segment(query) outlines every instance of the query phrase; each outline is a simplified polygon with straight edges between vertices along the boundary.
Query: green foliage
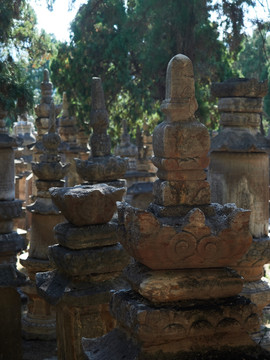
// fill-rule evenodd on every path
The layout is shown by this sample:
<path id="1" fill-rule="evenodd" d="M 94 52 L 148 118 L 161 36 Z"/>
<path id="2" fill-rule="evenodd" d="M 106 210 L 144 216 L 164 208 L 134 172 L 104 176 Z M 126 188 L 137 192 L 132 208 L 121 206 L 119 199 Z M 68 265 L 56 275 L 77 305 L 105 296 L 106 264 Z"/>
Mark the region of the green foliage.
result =
<path id="1" fill-rule="evenodd" d="M 141 123 L 146 117 L 153 127 L 162 117 L 159 107 L 165 96 L 165 84 L 166 68 L 170 59 L 178 53 L 182 53 L 190 57 L 194 65 L 195 78 L 197 85 L 196 92 L 200 107 L 197 114 L 202 121 L 212 128 L 217 126 L 214 116 L 216 112 L 214 104 L 215 99 L 209 99 L 209 90 L 211 81 L 221 81 L 236 74 L 232 65 L 232 57 L 227 46 L 220 40 L 217 22 L 211 22 L 209 14 L 213 8 L 209 0 L 183 0 L 179 1 L 169 0 L 128 0 L 125 5 L 124 0 L 89 0 L 87 4 L 82 6 L 71 26 L 72 34 L 71 44 L 60 44 L 58 48 L 58 56 L 52 63 L 52 80 L 61 93 L 66 91 L 71 104 L 72 112 L 77 115 L 81 123 L 88 123 L 91 103 L 91 78 L 96 75 L 102 78 L 107 106 L 111 119 L 111 136 L 116 136 L 120 134 L 121 119 L 125 118 L 134 137 L 137 123 Z M 236 22 L 236 30 L 243 24 L 233 19 L 231 23 Z M 241 4 L 247 1 L 242 0 Z"/>
<path id="2" fill-rule="evenodd" d="M 0 105 L 9 111 L 9 115 L 12 121 L 16 120 L 16 115 L 26 111 L 31 111 L 35 99 L 34 94 L 34 88 L 39 87 L 42 78 L 40 76 L 38 86 L 35 82 L 40 67 L 44 67 L 56 52 L 56 41 L 53 41 L 44 31 L 40 34 L 36 28 L 36 16 L 33 10 L 25 0 L 1 0 L 0 3 Z"/>
<path id="3" fill-rule="evenodd" d="M 235 63 L 235 67 L 240 71 L 242 76 L 248 78 L 254 78 L 260 81 L 268 79 L 269 81 L 270 73 L 269 69 L 270 65 L 270 38 L 269 33 L 270 27 L 270 23 L 266 22 L 264 23 L 257 23 L 257 27 L 253 32 L 252 36 L 246 36 L 243 43 L 243 48 L 240 54 L 239 54 L 237 62 Z M 269 123 L 270 120 L 270 94 L 268 90 L 268 93 L 264 99 L 264 116 Z"/>

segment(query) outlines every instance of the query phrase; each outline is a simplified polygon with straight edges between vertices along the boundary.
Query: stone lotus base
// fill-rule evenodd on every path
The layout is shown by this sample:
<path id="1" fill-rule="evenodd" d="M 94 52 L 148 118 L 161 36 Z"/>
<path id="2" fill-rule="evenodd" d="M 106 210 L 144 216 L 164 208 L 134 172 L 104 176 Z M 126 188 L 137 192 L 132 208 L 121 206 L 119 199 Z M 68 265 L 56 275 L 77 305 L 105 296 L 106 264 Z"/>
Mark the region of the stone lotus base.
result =
<path id="1" fill-rule="evenodd" d="M 118 329 L 116 329 L 98 339 L 82 339 L 82 343 L 85 355 L 85 359 L 92 360 L 117 360 L 121 359 L 125 360 L 198 360 L 196 359 L 205 360 L 238 360 L 242 359 L 249 360 L 270 360 L 270 354 L 257 345 L 229 348 L 225 346 L 217 350 L 204 351 L 196 352 L 197 351 L 172 353 L 173 352 L 163 353 L 164 352 L 150 353 L 144 352 L 127 337 L 125 333 Z"/>
<path id="2" fill-rule="evenodd" d="M 129 254 L 143 264 L 154 270 L 192 268 L 214 268 L 234 265 L 247 251 L 252 241 L 252 237 L 248 228 L 250 211 L 236 208 L 235 204 L 227 204 L 223 206 L 218 204 L 212 204 L 201 209 L 199 207 L 191 210 L 187 207 L 179 207 L 180 210 L 184 212 L 169 218 L 170 212 L 178 209 L 178 207 L 172 207 L 164 208 L 157 205 L 147 210 L 138 210 L 125 203 L 118 206 L 120 230 L 122 231 L 121 243 Z M 168 213 L 162 216 L 156 211 L 164 211 Z"/>
<path id="3" fill-rule="evenodd" d="M 116 318 L 118 327 L 124 329 L 126 333 L 138 343 L 143 351 L 150 353 L 162 352 L 199 351 L 214 349 L 218 349 L 224 346 L 234 347 L 243 346 L 251 346 L 253 342 L 248 334 L 257 331 L 260 325 L 258 316 L 256 313 L 256 306 L 247 299 L 241 296 L 224 299 L 220 299 L 204 301 L 195 301 L 177 302 L 170 304 L 164 304 L 155 305 L 146 300 L 132 291 L 121 291 L 114 294 L 111 303 L 111 314 Z"/>

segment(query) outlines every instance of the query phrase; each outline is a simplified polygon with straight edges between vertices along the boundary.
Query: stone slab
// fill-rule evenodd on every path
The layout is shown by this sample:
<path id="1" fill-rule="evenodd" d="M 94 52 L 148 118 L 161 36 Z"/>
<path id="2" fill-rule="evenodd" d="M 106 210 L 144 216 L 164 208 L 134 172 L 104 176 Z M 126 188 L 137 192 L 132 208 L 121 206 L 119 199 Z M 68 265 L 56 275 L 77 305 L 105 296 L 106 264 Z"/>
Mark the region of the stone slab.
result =
<path id="1" fill-rule="evenodd" d="M 39 295 L 51 304 L 55 305 L 60 302 L 71 306 L 84 307 L 90 304 L 93 305 L 98 305 L 104 303 L 109 303 L 113 292 L 125 288 L 129 288 L 128 284 L 122 277 L 120 272 L 116 273 L 112 273 L 108 276 L 89 276 L 79 281 L 55 270 L 36 274 L 36 282 Z"/>
<path id="2" fill-rule="evenodd" d="M 219 112 L 242 112 L 247 113 L 245 112 L 256 113 L 261 113 L 263 109 L 263 102 L 262 98 L 258 98 L 236 97 L 228 97 L 226 98 L 219 98 L 218 103 L 218 108 Z"/>
<path id="3" fill-rule="evenodd" d="M 243 279 L 235 272 L 229 268 L 209 269 L 197 269 L 162 271 L 153 271 L 149 269 L 141 264 L 136 262 L 129 265 L 124 270 L 124 275 L 132 286 L 133 290 L 137 292 L 145 298 L 155 303 L 166 302 L 173 302 L 182 300 L 197 299 L 204 300 L 211 299 L 224 298 L 238 295 L 241 291 L 243 287 Z"/>
<path id="4" fill-rule="evenodd" d="M 58 245 L 50 246 L 49 249 L 49 257 L 54 263 L 56 268 L 60 271 L 70 275 L 71 276 L 79 276 L 94 274 L 115 272 L 120 271 L 126 266 L 129 261 L 129 256 L 120 244 L 97 248 L 77 250 L 71 250 Z"/>
<path id="5" fill-rule="evenodd" d="M 117 231 L 118 225 L 116 222 L 110 222 L 105 224 L 84 226 L 80 227 L 75 226 L 70 223 L 62 223 L 55 226 L 54 231 L 55 238 L 60 245 L 66 247 L 70 249 L 78 249 L 91 248 L 111 245 L 115 245 L 119 240 Z"/>

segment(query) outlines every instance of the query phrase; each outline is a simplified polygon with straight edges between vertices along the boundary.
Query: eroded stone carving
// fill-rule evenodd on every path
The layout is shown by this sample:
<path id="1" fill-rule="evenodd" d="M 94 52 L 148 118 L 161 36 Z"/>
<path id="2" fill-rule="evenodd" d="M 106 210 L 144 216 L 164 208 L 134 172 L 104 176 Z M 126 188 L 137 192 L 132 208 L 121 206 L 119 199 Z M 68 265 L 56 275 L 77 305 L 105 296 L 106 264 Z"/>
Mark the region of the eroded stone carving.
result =
<path id="1" fill-rule="evenodd" d="M 210 143 L 207 129 L 195 119 L 194 113 L 197 108 L 195 96 L 192 62 L 186 56 L 178 54 L 169 62 L 166 81 L 166 98 L 161 107 L 166 115 L 166 120 L 156 127 L 153 136 L 154 162 L 158 169 L 158 180 L 154 188 L 154 201 L 146 211 L 134 209 L 126 204 L 118 205 L 121 234 L 121 243 L 137 261 L 125 270 L 126 277 L 130 281 L 133 291 L 122 291 L 114 294 L 111 304 L 111 310 L 119 328 L 99 339 L 83 340 L 84 351 L 90 360 L 127 358 L 132 359 L 190 359 L 199 358 L 202 353 L 205 358 L 212 359 L 211 351 L 219 358 L 225 357 L 228 352 L 235 355 L 260 351 L 248 334 L 260 328 L 256 307 L 245 298 L 237 296 L 243 285 L 243 279 L 228 267 L 236 258 L 240 260 L 251 244 L 252 237 L 249 231 L 249 221 L 250 211 L 237 208 L 231 204 L 224 206 L 210 203 L 210 189 L 204 170 L 208 163 L 207 155 Z M 213 289 L 213 299 L 205 291 L 210 284 Z M 115 354 L 108 346 L 114 342 Z"/>

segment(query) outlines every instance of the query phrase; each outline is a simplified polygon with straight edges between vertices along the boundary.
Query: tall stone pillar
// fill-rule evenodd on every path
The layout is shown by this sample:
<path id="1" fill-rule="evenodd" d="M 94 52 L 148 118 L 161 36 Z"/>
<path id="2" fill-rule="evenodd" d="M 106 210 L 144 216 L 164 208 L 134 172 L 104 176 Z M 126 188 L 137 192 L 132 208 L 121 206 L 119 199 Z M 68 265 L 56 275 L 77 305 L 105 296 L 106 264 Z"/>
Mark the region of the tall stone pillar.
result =
<path id="1" fill-rule="evenodd" d="M 0 325 L 0 359 L 12 359 L 17 360 L 22 359 L 21 324 L 21 300 L 16 288 L 24 283 L 25 279 L 23 275 L 18 272 L 16 268 L 16 255 L 25 248 L 24 239 L 19 236 L 17 232 L 13 231 L 13 218 L 20 216 L 21 212 L 22 200 L 15 200 L 14 155 L 14 148 L 18 146 L 18 142 L 8 134 L 4 119 L 7 114 L 0 106 L 0 203 Z"/>
<path id="2" fill-rule="evenodd" d="M 169 63 L 167 70 L 166 87 L 166 98 L 161 107 L 166 116 L 166 120 L 157 126 L 153 135 L 154 162 L 158 168 L 157 176 L 159 177 L 154 186 L 154 201 L 146 211 L 133 208 L 124 204 L 118 207 L 122 233 L 121 242 L 124 247 L 135 260 L 124 272 L 133 289 L 114 293 L 111 304 L 111 311 L 117 322 L 117 329 L 98 339 L 82 340 L 87 358 L 92 360 L 141 359 L 176 359 L 240 359 L 248 355 L 250 359 L 256 359 L 257 352 L 264 353 L 249 337 L 249 333 L 259 328 L 259 323 L 255 305 L 245 298 L 238 295 L 243 285 L 243 280 L 237 273 L 229 268 L 246 253 L 251 243 L 252 237 L 249 231 L 249 221 L 250 211 L 241 209 L 232 204 L 222 205 L 210 203 L 210 189 L 204 169 L 208 166 L 208 154 L 210 142 L 208 131 L 193 115 L 198 106 L 195 97 L 193 69 L 190 59 L 181 54 L 175 56 Z"/>
<path id="3" fill-rule="evenodd" d="M 69 171 L 65 179 L 65 186 L 69 187 L 73 186 L 82 182 L 77 172 L 74 158 L 80 156 L 80 148 L 77 143 L 77 135 L 78 133 L 76 123 L 76 118 L 69 115 L 69 107 L 66 94 L 64 91 L 63 96 L 62 114 L 60 114 L 58 132 L 60 136 L 62 141 L 61 146 L 61 152 L 63 153 L 64 163 L 70 163 Z"/>
<path id="4" fill-rule="evenodd" d="M 56 243 L 53 232 L 54 226 L 63 221 L 64 217 L 56 206 L 52 202 L 49 192 L 49 188 L 54 187 L 62 187 L 64 184 L 63 178 L 67 173 L 69 165 L 63 165 L 60 161 L 60 155 L 56 154 L 61 141 L 59 136 L 56 132 L 55 123 L 55 108 L 52 100 L 50 105 L 50 109 L 46 109 L 49 113 L 49 131 L 42 137 L 42 147 L 45 153 L 40 156 L 40 162 L 32 163 L 32 170 L 38 180 L 36 181 L 37 193 L 36 202 L 27 206 L 27 211 L 31 212 L 32 216 L 32 223 L 30 231 L 30 242 L 28 252 L 20 256 L 20 263 L 26 268 L 29 279 L 28 284 L 22 288 L 29 298 L 27 306 L 27 312 L 22 320 L 23 334 L 26 339 L 38 339 L 45 340 L 56 338 L 55 323 L 55 309 L 37 294 L 35 283 L 35 276 L 37 272 L 44 272 L 52 269 L 48 256 L 48 246 Z"/>
<path id="5" fill-rule="evenodd" d="M 220 83 L 215 83 L 212 87 L 212 94 L 219 98 L 218 107 L 221 117 L 220 124 L 222 128 L 220 134 L 213 138 L 211 145 L 209 175 L 209 180 L 211 184 L 211 199 L 222 203 L 231 202 L 242 208 L 251 209 L 250 230 L 253 236 L 253 242 L 247 254 L 235 264 L 235 269 L 246 279 L 242 294 L 249 298 L 262 310 L 270 301 L 270 287 L 267 279 L 263 277 L 263 265 L 270 262 L 270 241 L 268 234 L 269 211 L 268 206 L 269 160 L 267 152 L 269 141 L 259 133 L 260 118 L 263 104 L 263 98 L 268 90 L 267 82 L 261 83 L 254 79 L 233 79 Z"/>
<path id="6" fill-rule="evenodd" d="M 86 160 L 76 160 L 80 175 L 88 182 L 97 183 L 93 185 L 83 185 L 72 188 L 57 189 L 55 188 L 50 190 L 54 202 L 69 222 L 60 224 L 55 227 L 55 237 L 59 245 L 49 246 L 49 255 L 57 271 L 37 274 L 36 278 L 39 293 L 52 304 L 56 304 L 57 320 L 57 344 L 59 360 L 80 360 L 84 358 L 80 338 L 101 336 L 114 328 L 115 322 L 109 312 L 109 303 L 112 292 L 127 286 L 121 277 L 122 270 L 128 263 L 129 257 L 118 241 L 118 220 L 113 216 L 116 210 L 116 200 L 120 201 L 125 191 L 125 181 L 116 177 L 123 176 L 126 170 L 126 161 L 110 154 L 110 139 L 107 134 L 108 120 L 101 80 L 94 77 L 92 84 L 92 102 L 91 123 L 94 129 L 91 139 L 92 151 L 93 156 Z"/>

